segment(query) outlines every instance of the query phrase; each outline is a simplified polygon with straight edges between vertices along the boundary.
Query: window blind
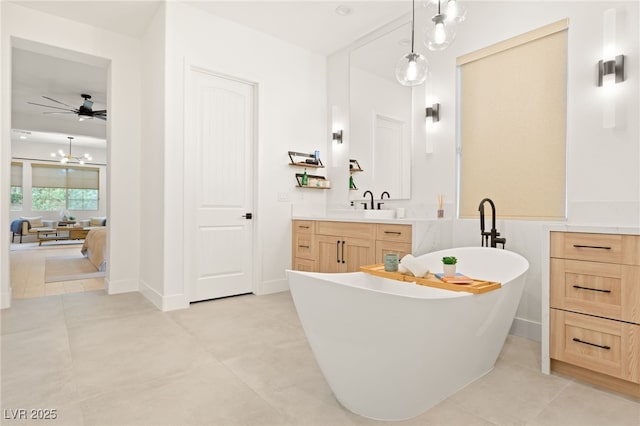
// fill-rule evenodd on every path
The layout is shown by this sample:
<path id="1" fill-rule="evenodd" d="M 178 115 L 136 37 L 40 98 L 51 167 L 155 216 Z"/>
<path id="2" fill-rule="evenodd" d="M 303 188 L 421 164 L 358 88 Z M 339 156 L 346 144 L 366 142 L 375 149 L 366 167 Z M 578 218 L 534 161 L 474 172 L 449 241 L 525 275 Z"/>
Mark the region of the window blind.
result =
<path id="1" fill-rule="evenodd" d="M 23 181 L 22 172 L 23 168 L 22 163 L 16 162 L 12 162 L 11 165 L 11 186 L 14 187 L 22 187 L 22 183 Z"/>
<path id="2" fill-rule="evenodd" d="M 460 77 L 461 126 L 460 177 L 460 218 L 478 218 L 478 204 L 486 196 L 495 202 L 500 217 L 522 219 L 565 219 L 566 109 L 567 40 L 568 20 L 563 20 L 458 58 Z"/>
<path id="3" fill-rule="evenodd" d="M 88 189 L 99 189 L 99 169 L 95 168 L 46 165 L 36 164 L 32 164 L 32 187 L 59 188 Z"/>

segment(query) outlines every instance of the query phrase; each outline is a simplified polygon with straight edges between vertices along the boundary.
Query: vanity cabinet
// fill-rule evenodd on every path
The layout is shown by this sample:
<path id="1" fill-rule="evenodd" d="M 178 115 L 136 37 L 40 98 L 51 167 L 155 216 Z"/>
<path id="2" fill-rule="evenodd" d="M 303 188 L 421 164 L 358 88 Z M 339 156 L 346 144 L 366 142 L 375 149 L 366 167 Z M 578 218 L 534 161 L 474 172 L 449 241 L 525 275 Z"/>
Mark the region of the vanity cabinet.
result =
<path id="1" fill-rule="evenodd" d="M 630 235 L 552 232 L 550 238 L 550 347 L 551 369 L 566 374 L 640 398 L 640 236 Z"/>
<path id="2" fill-rule="evenodd" d="M 292 269 L 297 270 L 333 273 L 340 272 L 357 272 L 360 266 L 383 262 L 385 253 L 396 253 L 401 257 L 412 252 L 412 225 L 382 224 L 376 223 L 293 220 L 293 226 Z"/>

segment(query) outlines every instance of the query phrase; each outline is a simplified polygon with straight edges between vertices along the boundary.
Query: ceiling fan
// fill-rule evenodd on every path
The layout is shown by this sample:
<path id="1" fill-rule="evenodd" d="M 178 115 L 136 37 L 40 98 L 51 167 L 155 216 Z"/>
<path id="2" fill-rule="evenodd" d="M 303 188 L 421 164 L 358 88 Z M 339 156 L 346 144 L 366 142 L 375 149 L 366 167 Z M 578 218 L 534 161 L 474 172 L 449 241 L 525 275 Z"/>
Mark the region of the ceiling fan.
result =
<path id="1" fill-rule="evenodd" d="M 94 111 L 92 108 L 93 102 L 91 99 L 91 95 L 85 94 L 81 94 L 81 96 L 84 100 L 82 104 L 77 108 L 72 107 L 72 106 L 46 96 L 41 96 L 44 98 L 55 103 L 67 106 L 68 108 L 63 108 L 51 105 L 47 105 L 31 102 L 26 102 L 29 104 L 62 110 L 65 111 L 47 111 L 42 114 L 77 114 L 80 121 L 87 119 L 95 118 L 103 120 L 107 120 L 107 110 L 98 110 Z"/>

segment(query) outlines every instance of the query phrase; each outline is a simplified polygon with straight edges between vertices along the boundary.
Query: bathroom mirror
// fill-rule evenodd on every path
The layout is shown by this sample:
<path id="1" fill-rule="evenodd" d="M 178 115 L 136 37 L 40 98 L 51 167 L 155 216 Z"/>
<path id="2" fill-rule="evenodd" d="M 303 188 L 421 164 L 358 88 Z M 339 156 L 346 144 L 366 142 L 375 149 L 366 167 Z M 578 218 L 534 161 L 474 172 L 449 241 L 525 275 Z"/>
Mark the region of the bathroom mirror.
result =
<path id="1" fill-rule="evenodd" d="M 377 199 L 384 190 L 389 193 L 391 199 L 411 199 L 411 137 L 412 89 L 399 84 L 395 75 L 395 70 L 398 60 L 411 50 L 411 23 L 406 23 L 351 51 L 350 56 L 350 127 L 349 158 L 357 161 L 363 171 L 355 171 L 351 168 L 351 174 L 357 190 L 351 190 L 350 199 L 361 199 L 364 191 L 371 190 Z"/>

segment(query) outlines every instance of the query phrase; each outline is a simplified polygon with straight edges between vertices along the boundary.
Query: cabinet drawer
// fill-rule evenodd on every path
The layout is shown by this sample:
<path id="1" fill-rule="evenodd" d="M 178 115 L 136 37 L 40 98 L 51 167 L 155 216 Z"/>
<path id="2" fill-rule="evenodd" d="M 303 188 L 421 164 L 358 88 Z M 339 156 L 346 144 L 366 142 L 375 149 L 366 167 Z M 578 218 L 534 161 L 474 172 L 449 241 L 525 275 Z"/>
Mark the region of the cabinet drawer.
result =
<path id="1" fill-rule="evenodd" d="M 563 311 L 556 309 L 550 309 L 551 328 L 550 357 L 555 359 L 588 369 L 636 383 L 640 383 L 640 326 L 632 324 Z"/>
<path id="2" fill-rule="evenodd" d="M 385 254 L 392 253 L 398 254 L 399 260 L 406 255 L 412 253 L 412 247 L 411 243 L 395 242 L 377 240 L 375 246 L 376 252 L 376 256 L 375 263 L 384 263 L 384 258 Z"/>
<path id="3" fill-rule="evenodd" d="M 605 234 L 562 232 L 552 232 L 550 237 L 551 239 L 551 257 L 610 263 L 619 263 L 640 265 L 638 257 L 638 236 Z"/>
<path id="4" fill-rule="evenodd" d="M 294 237 L 294 257 L 307 259 L 311 260 L 315 260 L 314 240 L 314 236 L 307 234 L 296 234 Z"/>
<path id="5" fill-rule="evenodd" d="M 345 222 L 321 221 L 316 221 L 316 234 L 321 235 L 326 235 L 359 238 L 363 238 L 373 240 L 373 229 L 374 225 L 369 223 Z"/>
<path id="6" fill-rule="evenodd" d="M 313 234 L 313 226 L 314 222 L 313 221 L 303 220 L 294 220 L 293 223 L 293 232 L 294 234 L 298 233 L 299 234 Z"/>
<path id="7" fill-rule="evenodd" d="M 551 307 L 573 311 L 640 324 L 640 267 L 636 266 L 558 259 L 551 258 L 550 265 Z"/>
<path id="8" fill-rule="evenodd" d="M 376 224 L 376 239 L 380 240 L 398 242 L 411 243 L 412 239 L 411 235 L 412 233 L 412 229 L 411 225 L 382 224 Z"/>
<path id="9" fill-rule="evenodd" d="M 316 272 L 315 265 L 315 261 L 307 259 L 298 258 L 294 258 L 294 262 L 292 266 L 293 270 L 309 272 Z"/>

